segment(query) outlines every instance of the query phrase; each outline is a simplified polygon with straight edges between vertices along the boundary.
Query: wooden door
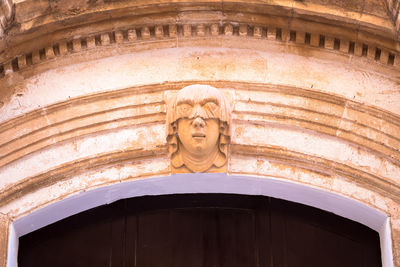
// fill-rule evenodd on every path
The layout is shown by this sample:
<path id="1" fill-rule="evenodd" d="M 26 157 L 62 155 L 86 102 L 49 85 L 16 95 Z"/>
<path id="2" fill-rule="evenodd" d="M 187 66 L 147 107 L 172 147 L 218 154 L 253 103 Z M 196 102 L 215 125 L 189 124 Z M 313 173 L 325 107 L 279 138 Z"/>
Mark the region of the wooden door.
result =
<path id="1" fill-rule="evenodd" d="M 381 266 L 380 259 L 379 237 L 376 232 L 360 224 L 314 208 L 268 197 L 219 194 L 190 194 L 142 197 L 123 200 L 78 214 L 20 238 L 19 266 L 89 266 L 188 267 L 264 267 L 339 266 L 364 267 Z"/>

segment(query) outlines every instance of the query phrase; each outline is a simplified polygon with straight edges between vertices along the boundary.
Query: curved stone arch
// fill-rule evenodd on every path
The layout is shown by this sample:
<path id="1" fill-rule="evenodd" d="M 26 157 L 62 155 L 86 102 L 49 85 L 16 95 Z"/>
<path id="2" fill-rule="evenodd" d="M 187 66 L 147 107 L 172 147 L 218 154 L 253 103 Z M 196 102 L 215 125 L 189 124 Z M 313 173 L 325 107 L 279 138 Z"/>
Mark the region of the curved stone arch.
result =
<path id="1" fill-rule="evenodd" d="M 77 213 L 99 206 L 111 203 L 121 199 L 149 195 L 183 194 L 188 193 L 223 193 L 253 195 L 262 195 L 291 201 L 311 206 L 328 211 L 363 224 L 378 232 L 380 237 L 382 262 L 384 267 L 393 267 L 393 257 L 391 249 L 391 238 L 388 218 L 386 214 L 348 197 L 335 193 L 309 186 L 270 177 L 241 176 L 235 175 L 195 173 L 197 174 L 176 174 L 171 176 L 157 177 L 130 181 L 97 188 L 82 192 L 41 208 L 14 221 L 10 227 L 11 234 L 9 239 L 8 260 L 7 267 L 17 266 L 18 237 Z"/>
<path id="2" fill-rule="evenodd" d="M 167 1 L 157 0 L 112 2 L 86 7 L 85 1 L 75 0 L 78 10 L 67 12 L 70 1 L 48 9 L 45 0 L 41 6 L 32 6 L 33 0 L 21 0 L 14 4 L 15 21 L 0 39 L 0 72 L 0 230 L 5 233 L 8 223 L 21 234 L 21 226 L 33 216 L 74 199 L 82 200 L 93 192 L 113 193 L 112 188 L 153 186 L 153 193 L 173 193 L 179 179 L 189 193 L 197 183 L 206 191 L 226 191 L 238 181 L 242 182 L 244 195 L 262 190 L 255 184 L 284 185 L 278 191 L 283 194 L 295 186 L 299 197 L 308 195 L 315 200 L 291 197 L 287 199 L 316 206 L 357 220 L 380 232 L 385 266 L 400 266 L 400 85 L 398 73 L 400 66 L 398 36 L 390 16 L 375 4 L 383 1 L 365 0 L 365 9 L 356 11 L 346 6 L 324 5 L 319 1 L 307 0 L 302 2 L 230 1 L 211 0 L 201 4 L 188 0 Z M 165 137 L 165 114 L 168 97 L 182 87 L 196 83 L 209 84 L 223 91 L 233 104 L 233 130 L 227 175 L 215 176 L 200 175 L 172 176 Z M 348 203 L 356 212 L 364 210 L 380 219 L 375 223 L 342 211 Z M 5 265 L 5 240 L 9 235 L 0 235 L 0 265 Z M 333 206 L 315 203 L 320 195 L 332 197 Z M 398 13 L 398 2 L 387 1 L 389 10 Z M 169 191 L 162 191 L 163 184 L 172 181 Z M 212 182 L 226 180 L 228 185 L 216 184 Z M 267 188 L 262 193 L 276 195 Z M 184 184 L 193 180 L 194 185 Z"/>
<path id="3" fill-rule="evenodd" d="M 271 177 L 282 180 L 287 187 L 279 187 L 283 195 L 294 183 L 299 185 L 297 193 L 311 198 L 286 198 L 291 200 L 328 210 L 363 223 L 380 232 L 385 266 L 392 266 L 389 220 L 396 220 L 399 197 L 395 173 L 398 167 L 398 157 L 396 153 L 388 153 L 386 149 L 391 146 L 396 150 L 398 116 L 372 106 L 362 105 L 345 98 L 321 92 L 295 87 L 257 83 L 222 81 L 200 81 L 207 84 L 212 84 L 224 91 L 234 102 L 233 138 L 230 150 L 228 177 L 259 176 L 258 181 L 272 181 Z M 13 181 L 0 192 L 2 205 L 0 212 L 10 215 L 18 235 L 25 233 L 18 225 L 27 225 L 32 213 L 33 218 L 38 214 L 69 199 L 82 196 L 82 192 L 100 190 L 132 183 L 129 181 L 140 179 L 151 184 L 152 177 L 170 175 L 165 136 L 165 100 L 170 90 L 174 91 L 193 81 L 187 81 L 158 85 L 147 85 L 103 93 L 70 100 L 46 108 L 47 116 L 53 124 L 37 122 L 32 132 L 27 132 L 26 136 L 32 138 L 38 133 L 42 132 L 38 140 L 49 135 L 52 142 L 41 147 L 40 142 L 30 139 L 35 150 L 6 163 L 2 173 L 3 177 L 14 177 Z M 129 118 L 128 123 L 123 120 L 111 121 L 116 127 L 102 129 L 96 128 L 106 117 L 98 116 L 108 112 L 139 108 L 143 113 L 137 118 Z M 14 133 L 18 133 L 18 127 L 28 129 L 24 124 L 43 119 L 36 111 L 16 119 L 4 130 L 13 132 L 2 135 L 8 138 L 15 138 Z M 36 162 L 39 156 L 46 155 L 46 151 L 54 154 L 52 159 L 62 159 L 49 165 L 38 165 L 36 172 L 21 173 L 14 167 Z M 307 187 L 312 187 L 321 194 L 343 196 L 349 200 L 353 209 L 347 212 L 340 211 L 348 202 L 339 201 L 331 207 L 318 200 L 322 197 Z M 102 145 L 100 150 L 90 150 L 90 145 L 100 141 L 118 139 L 117 136 L 126 138 L 113 147 Z M 62 130 L 66 129 L 67 134 L 74 133 L 74 115 L 77 119 L 90 118 L 77 127 L 77 136 L 63 138 Z M 84 147 L 84 154 L 65 149 L 75 143 Z M 121 107 L 102 105 L 104 99 L 114 99 Z M 243 194 L 253 194 L 258 186 L 243 187 Z M 372 215 L 370 219 L 354 216 L 360 210 Z M 363 116 L 337 116 L 346 110 Z M 371 137 L 370 132 L 356 132 L 360 127 L 379 134 Z M 130 134 L 137 135 L 134 140 L 141 140 L 141 146 L 131 142 Z M 376 142 L 380 136 L 394 139 L 386 142 Z M 259 193 L 277 197 L 275 193 L 267 190 Z M 29 142 L 22 141 L 22 149 L 31 147 Z M 89 122 L 95 117 L 93 132 L 84 132 L 93 128 Z M 379 120 L 381 128 L 367 122 Z M 358 157 L 367 159 L 368 169 Z M 12 149 L 14 144 L 12 139 L 7 143 Z M 145 110 L 150 112 L 150 116 L 142 116 Z M 320 103 L 314 109 L 310 103 Z M 298 138 L 298 144 L 289 141 Z M 10 247 L 9 254 L 17 251 Z M 58 157 L 65 150 L 65 157 Z M 146 103 L 135 104 L 131 100 Z M 389 168 L 381 169 L 382 163 Z M 347 134 L 336 134 L 342 130 Z M 221 185 L 220 193 L 226 189 Z M 164 177 L 167 183 L 171 177 Z M 358 202 L 363 203 L 359 206 L 353 204 Z M 269 99 L 265 103 L 259 99 Z M 275 103 L 277 99 L 285 103 Z M 87 115 L 79 112 L 87 110 Z M 52 127 L 59 130 L 53 133 Z M 66 116 L 72 113 L 72 119 Z M 333 146 L 337 152 L 331 152 Z M 228 179 L 228 185 L 233 181 Z M 334 197 L 329 199 L 336 202 Z"/>
<path id="4" fill-rule="evenodd" d="M 396 178 L 393 174 L 400 172 L 399 161 L 400 155 L 398 151 L 400 127 L 399 118 L 388 112 L 372 106 L 363 105 L 345 98 L 326 93 L 290 86 L 256 83 L 224 81 L 200 81 L 206 84 L 212 84 L 224 91 L 232 97 L 233 113 L 233 131 L 230 160 L 233 162 L 240 157 L 248 159 L 257 158 L 260 167 L 267 161 L 276 162 L 310 171 L 322 176 L 330 177 L 341 175 L 364 187 L 374 187 L 376 191 L 397 201 L 400 196 Z M 42 111 L 34 111 L 6 122 L 0 131 L 2 152 L 0 155 L 1 181 L 0 201 L 3 205 L 24 195 L 49 185 L 68 179 L 78 172 L 95 171 L 109 165 L 116 165 L 123 162 L 148 158 L 166 158 L 167 148 L 165 137 L 165 99 L 169 93 L 195 81 L 171 82 L 160 85 L 146 85 L 81 97 L 47 107 L 43 116 Z M 265 169 L 238 169 L 234 162 L 228 172 L 236 174 L 250 174 L 265 175 Z M 114 139 L 108 147 L 104 143 L 96 149 L 91 148 L 97 143 Z M 22 170 L 26 164 L 35 168 Z M 162 172 L 169 173 L 167 163 Z M 37 164 L 44 156 L 47 160 Z M 65 151 L 64 157 L 57 156 Z M 319 146 L 328 148 L 322 151 Z M 290 141 L 297 138 L 298 143 Z"/>

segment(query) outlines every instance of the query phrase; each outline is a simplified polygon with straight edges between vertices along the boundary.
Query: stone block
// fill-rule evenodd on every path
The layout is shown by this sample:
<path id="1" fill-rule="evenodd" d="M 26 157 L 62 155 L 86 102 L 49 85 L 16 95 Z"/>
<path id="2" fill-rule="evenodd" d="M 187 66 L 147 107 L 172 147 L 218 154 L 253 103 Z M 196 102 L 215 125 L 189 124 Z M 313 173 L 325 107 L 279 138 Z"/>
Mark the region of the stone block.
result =
<path id="1" fill-rule="evenodd" d="M 177 26 L 174 24 L 168 26 L 169 28 L 169 37 L 176 37 L 177 35 Z"/>
<path id="2" fill-rule="evenodd" d="M 164 36 L 163 27 L 161 25 L 157 25 L 155 28 L 155 37 L 158 38 L 162 38 Z"/>
<path id="3" fill-rule="evenodd" d="M 326 36 L 325 39 L 325 48 L 333 50 L 334 48 L 334 38 L 330 36 Z"/>
<path id="4" fill-rule="evenodd" d="M 219 34 L 219 28 L 218 24 L 212 24 L 210 28 L 211 34 L 213 36 L 218 36 Z"/>
<path id="5" fill-rule="evenodd" d="M 52 46 L 48 47 L 46 47 L 45 50 L 45 54 L 47 59 L 51 59 L 55 57 L 54 51 Z"/>
<path id="6" fill-rule="evenodd" d="M 349 51 L 349 44 L 350 44 L 349 40 L 343 39 L 341 39 L 340 42 L 340 46 L 339 51 L 343 52 L 344 53 L 348 53 Z"/>
<path id="7" fill-rule="evenodd" d="M 224 34 L 227 36 L 232 36 L 233 34 L 233 26 L 230 24 L 226 24 L 224 28 Z"/>
<path id="8" fill-rule="evenodd" d="M 301 44 L 305 44 L 305 32 L 301 31 L 296 31 L 296 43 Z"/>
<path id="9" fill-rule="evenodd" d="M 400 54 L 395 54 L 394 65 L 396 67 L 400 67 Z"/>
<path id="10" fill-rule="evenodd" d="M 11 61 L 7 62 L 4 64 L 4 71 L 5 75 L 7 75 L 13 73 L 13 70 Z"/>
<path id="11" fill-rule="evenodd" d="M 41 61 L 40 56 L 39 50 L 37 50 L 33 52 L 32 55 L 32 63 L 35 64 L 39 63 Z"/>
<path id="12" fill-rule="evenodd" d="M 267 38 L 270 40 L 276 40 L 276 28 L 271 28 L 273 27 L 267 29 Z"/>
<path id="13" fill-rule="evenodd" d="M 66 55 L 68 52 L 67 43 L 64 41 L 63 41 L 59 43 L 59 47 L 60 55 Z"/>
<path id="14" fill-rule="evenodd" d="M 363 50 L 363 44 L 358 42 L 355 43 L 354 55 L 358 56 L 362 56 Z"/>
<path id="15" fill-rule="evenodd" d="M 262 27 L 259 26 L 255 26 L 254 29 L 254 37 L 259 38 L 263 37 L 262 36 Z"/>
<path id="16" fill-rule="evenodd" d="M 124 39 L 123 32 L 119 30 L 118 30 L 116 31 L 115 32 L 115 39 L 116 43 L 120 44 L 123 43 Z"/>
<path id="17" fill-rule="evenodd" d="M 382 49 L 381 51 L 380 62 L 383 64 L 388 64 L 389 54 L 390 53 L 386 50 Z"/>
<path id="18" fill-rule="evenodd" d="M 320 38 L 319 34 L 311 33 L 310 44 L 310 45 L 315 47 L 319 47 L 319 44 Z"/>
<path id="19" fill-rule="evenodd" d="M 196 31 L 197 36 L 205 36 L 205 28 L 204 24 L 201 24 L 197 26 Z"/>
<path id="20" fill-rule="evenodd" d="M 100 38 L 101 40 L 101 45 L 109 45 L 110 43 L 110 37 L 108 33 L 103 33 Z"/>
<path id="21" fill-rule="evenodd" d="M 149 27 L 143 27 L 141 30 L 141 35 L 142 39 L 150 39 L 151 36 Z"/>
<path id="22" fill-rule="evenodd" d="M 80 51 L 82 48 L 81 44 L 81 40 L 79 39 L 75 39 L 72 41 L 73 47 L 73 51 L 76 52 Z"/>
<path id="23" fill-rule="evenodd" d="M 248 25 L 246 24 L 241 24 L 239 27 L 239 35 L 242 36 L 247 36 L 248 34 Z"/>
<path id="24" fill-rule="evenodd" d="M 289 41 L 289 35 L 290 37 L 289 30 L 287 29 L 282 29 L 281 32 L 281 39 L 284 43 L 285 42 Z"/>
<path id="25" fill-rule="evenodd" d="M 27 66 L 26 61 L 26 56 L 24 55 L 22 55 L 17 58 L 18 62 L 19 69 L 23 69 Z"/>
<path id="26" fill-rule="evenodd" d="M 137 34 L 135 29 L 129 29 L 128 32 L 128 41 L 132 42 L 133 41 L 137 40 Z"/>
<path id="27" fill-rule="evenodd" d="M 371 60 L 375 60 L 376 50 L 377 48 L 374 46 L 369 46 L 368 49 L 367 54 L 367 58 Z"/>
<path id="28" fill-rule="evenodd" d="M 87 38 L 87 48 L 90 49 L 95 47 L 96 45 L 95 36 L 90 36 L 88 37 Z"/>
<path id="29" fill-rule="evenodd" d="M 184 37 L 190 37 L 192 33 L 191 30 L 192 26 L 190 24 L 186 24 L 184 25 L 183 26 L 183 33 Z"/>

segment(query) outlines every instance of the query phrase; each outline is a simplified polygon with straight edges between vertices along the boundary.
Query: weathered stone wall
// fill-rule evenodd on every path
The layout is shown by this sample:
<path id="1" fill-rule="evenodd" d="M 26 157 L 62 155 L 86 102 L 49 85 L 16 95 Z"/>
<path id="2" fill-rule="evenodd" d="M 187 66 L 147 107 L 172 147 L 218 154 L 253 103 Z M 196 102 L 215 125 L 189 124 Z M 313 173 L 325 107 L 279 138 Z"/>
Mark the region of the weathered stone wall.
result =
<path id="1" fill-rule="evenodd" d="M 0 266 L 4 265 L 9 224 L 41 208 L 88 190 L 138 179 L 170 175 L 171 169 L 166 138 L 166 105 L 170 96 L 185 86 L 197 83 L 214 86 L 224 93 L 232 107 L 232 132 L 227 171 L 229 175 L 249 175 L 267 179 L 278 179 L 302 184 L 356 200 L 386 214 L 390 219 L 395 267 L 400 265 L 400 66 L 398 42 L 384 15 L 364 11 L 361 21 L 336 14 L 338 6 L 324 9 L 317 1 L 310 1 L 309 6 L 288 8 L 289 2 L 249 5 L 239 18 L 237 12 L 243 5 L 233 3 L 222 8 L 217 0 L 213 5 L 162 5 L 155 11 L 156 2 L 142 8 L 131 6 L 129 10 L 137 10 L 137 16 L 126 17 L 121 4 L 104 5 L 104 10 L 114 10 L 110 19 L 105 20 L 101 11 L 98 17 L 86 14 L 89 24 L 85 24 L 71 13 L 69 19 L 75 23 L 69 28 L 56 23 L 57 16 L 42 21 L 45 25 L 35 25 L 35 19 L 51 16 L 31 9 L 32 18 L 18 16 L 18 9 L 30 1 L 20 1 L 16 6 L 17 20 L 25 19 L 26 30 L 14 28 L 4 40 L 13 46 L 0 56 L 4 60 L 0 83 Z M 277 9 L 276 18 L 266 15 Z M 286 10 L 297 12 L 295 16 L 288 16 Z"/>

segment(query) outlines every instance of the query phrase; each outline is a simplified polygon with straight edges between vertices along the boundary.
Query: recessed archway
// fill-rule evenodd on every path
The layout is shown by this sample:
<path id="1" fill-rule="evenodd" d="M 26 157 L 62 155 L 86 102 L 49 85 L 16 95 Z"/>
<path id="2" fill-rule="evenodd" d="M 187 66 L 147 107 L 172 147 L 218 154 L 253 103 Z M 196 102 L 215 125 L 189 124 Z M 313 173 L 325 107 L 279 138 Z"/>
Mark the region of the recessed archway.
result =
<path id="1" fill-rule="evenodd" d="M 269 266 L 348 267 L 362 266 L 367 267 L 381 267 L 379 233 L 363 225 L 328 212 L 300 204 L 269 197 L 232 194 L 171 194 L 173 195 L 146 196 L 124 199 L 83 212 L 55 223 L 19 238 L 18 267 L 66 267 L 109 266 L 184 267 L 188 266 L 199 267 L 217 266 L 222 267 L 265 267 Z"/>
<path id="2" fill-rule="evenodd" d="M 363 224 L 378 232 L 380 236 L 382 266 L 387 267 L 392 266 L 391 240 L 388 219 L 385 214 L 349 198 L 308 186 L 267 177 L 231 176 L 224 174 L 183 174 L 163 177 L 141 179 L 107 186 L 87 191 L 68 198 L 31 213 L 15 221 L 12 225 L 12 237 L 9 241 L 9 259 L 8 266 L 17 266 L 18 237 L 62 219 L 85 210 L 122 199 L 139 196 L 190 193 L 228 193 L 250 195 L 264 195 L 304 204 L 328 211 Z"/>

